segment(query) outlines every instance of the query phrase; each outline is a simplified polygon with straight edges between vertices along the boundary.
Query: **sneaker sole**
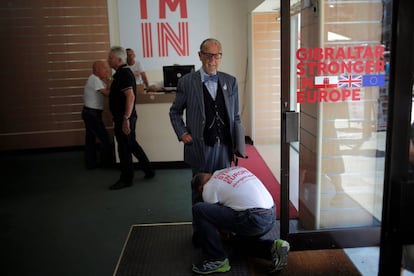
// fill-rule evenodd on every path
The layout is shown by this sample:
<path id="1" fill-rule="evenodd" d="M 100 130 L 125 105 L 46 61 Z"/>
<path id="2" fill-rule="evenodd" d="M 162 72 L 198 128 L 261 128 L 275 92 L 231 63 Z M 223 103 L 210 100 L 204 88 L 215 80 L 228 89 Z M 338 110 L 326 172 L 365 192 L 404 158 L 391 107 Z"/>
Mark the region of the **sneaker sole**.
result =
<path id="1" fill-rule="evenodd" d="M 223 266 L 211 271 L 207 271 L 205 272 L 194 269 L 192 269 L 192 271 L 198 274 L 206 275 L 209 274 L 221 272 L 226 272 L 230 271 L 231 267 L 228 263 L 224 265 Z"/>
<path id="2" fill-rule="evenodd" d="M 223 272 L 223 273 L 226 272 L 230 271 L 231 267 L 229 266 L 223 266 L 225 267 L 220 267 L 220 268 L 213 271 L 205 272 L 203 272 L 196 270 L 193 269 L 192 271 L 195 273 L 205 275 L 214 273 Z"/>

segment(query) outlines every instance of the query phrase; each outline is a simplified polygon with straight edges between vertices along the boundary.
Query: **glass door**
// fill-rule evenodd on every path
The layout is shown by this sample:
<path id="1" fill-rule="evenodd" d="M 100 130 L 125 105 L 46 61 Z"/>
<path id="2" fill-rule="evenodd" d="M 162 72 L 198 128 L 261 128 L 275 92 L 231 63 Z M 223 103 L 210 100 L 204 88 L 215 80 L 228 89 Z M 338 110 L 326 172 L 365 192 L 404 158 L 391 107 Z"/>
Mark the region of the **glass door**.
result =
<path id="1" fill-rule="evenodd" d="M 365 246 L 379 245 L 383 194 L 389 96 L 389 64 L 391 37 L 391 1 L 374 0 L 370 1 L 301 1 L 300 15 L 291 16 L 289 1 L 281 1 L 282 89 L 282 114 L 295 111 L 299 114 L 299 142 L 285 141 L 282 136 L 281 150 L 281 203 L 281 235 L 287 237 L 296 249 Z M 292 203 L 297 203 L 297 217 L 289 220 L 288 207 Z M 286 52 L 292 53 L 290 59 L 283 61 Z M 288 125 L 282 119 L 282 129 L 289 129 Z M 297 172 L 292 171 L 296 165 Z"/>

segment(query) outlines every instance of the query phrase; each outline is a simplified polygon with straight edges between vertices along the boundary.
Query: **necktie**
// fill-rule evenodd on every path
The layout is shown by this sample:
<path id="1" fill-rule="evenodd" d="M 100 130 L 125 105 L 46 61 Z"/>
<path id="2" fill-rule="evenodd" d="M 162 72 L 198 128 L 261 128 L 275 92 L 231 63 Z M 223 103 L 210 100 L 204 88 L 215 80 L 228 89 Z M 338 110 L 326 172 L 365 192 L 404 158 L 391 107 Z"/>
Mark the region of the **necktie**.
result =
<path id="1" fill-rule="evenodd" d="M 205 82 L 209 81 L 218 82 L 218 75 L 216 74 L 217 75 L 209 76 L 210 75 L 204 76 L 204 82 Z"/>

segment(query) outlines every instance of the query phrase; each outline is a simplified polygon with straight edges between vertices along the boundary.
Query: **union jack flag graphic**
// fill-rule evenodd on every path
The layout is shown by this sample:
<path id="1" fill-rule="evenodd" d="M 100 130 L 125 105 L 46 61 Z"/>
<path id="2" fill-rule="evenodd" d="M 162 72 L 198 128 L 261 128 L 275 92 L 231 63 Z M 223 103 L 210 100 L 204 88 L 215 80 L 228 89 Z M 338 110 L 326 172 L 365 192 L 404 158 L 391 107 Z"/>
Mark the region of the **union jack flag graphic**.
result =
<path id="1" fill-rule="evenodd" d="M 362 75 L 341 75 L 339 78 L 338 83 L 338 87 L 343 88 L 355 88 L 362 87 Z"/>

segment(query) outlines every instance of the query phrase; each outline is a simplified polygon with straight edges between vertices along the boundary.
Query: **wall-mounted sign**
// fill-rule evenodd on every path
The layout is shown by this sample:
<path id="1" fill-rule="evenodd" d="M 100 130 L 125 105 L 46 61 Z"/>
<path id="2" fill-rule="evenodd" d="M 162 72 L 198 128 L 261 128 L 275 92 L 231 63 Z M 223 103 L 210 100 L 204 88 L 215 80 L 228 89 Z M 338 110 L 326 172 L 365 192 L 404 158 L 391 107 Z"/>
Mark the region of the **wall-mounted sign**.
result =
<path id="1" fill-rule="evenodd" d="M 354 101 L 360 101 L 361 88 L 374 86 L 381 87 L 385 86 L 385 70 L 384 47 L 380 45 L 374 46 L 359 46 L 315 48 L 301 48 L 296 51 L 297 65 L 298 84 L 297 99 L 298 103 L 332 102 L 345 101 L 349 100 Z"/>
<path id="2" fill-rule="evenodd" d="M 147 70 L 160 70 L 163 65 L 182 64 L 199 64 L 198 54 L 199 46 L 204 39 L 209 37 L 209 24 L 208 1 L 201 0 L 122 0 L 117 1 L 121 47 L 129 48 L 133 48 L 139 60 Z"/>

